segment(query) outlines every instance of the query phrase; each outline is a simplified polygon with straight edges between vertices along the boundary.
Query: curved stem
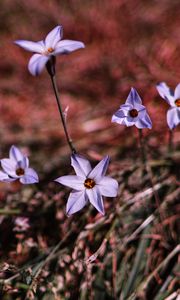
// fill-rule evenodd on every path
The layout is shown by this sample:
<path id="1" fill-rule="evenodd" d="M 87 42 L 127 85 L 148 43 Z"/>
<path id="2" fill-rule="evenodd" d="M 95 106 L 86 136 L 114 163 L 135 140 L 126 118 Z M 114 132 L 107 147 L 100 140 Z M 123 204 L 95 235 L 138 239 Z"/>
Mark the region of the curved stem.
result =
<path id="1" fill-rule="evenodd" d="M 65 134 L 67 141 L 68 144 L 72 153 L 77 153 L 71 139 L 67 129 L 66 122 L 63 111 L 62 110 L 59 93 L 58 91 L 55 74 L 56 74 L 55 70 L 56 58 L 55 56 L 51 56 L 46 65 L 46 68 L 50 76 L 52 84 L 56 99 L 60 115 L 60 116 L 62 123 Z"/>
<path id="2" fill-rule="evenodd" d="M 146 161 L 146 152 L 143 138 L 142 129 L 138 129 L 139 135 L 139 142 L 141 150 L 141 157 L 142 163 L 145 167 Z"/>
<path id="3" fill-rule="evenodd" d="M 56 79 L 55 75 L 52 75 L 50 74 L 51 79 L 53 88 L 55 95 L 59 111 L 61 119 L 65 134 L 67 141 L 68 144 L 72 153 L 76 153 L 76 150 L 74 146 L 73 147 L 72 139 L 71 139 L 67 129 L 66 122 L 62 109 L 61 105 L 60 100 L 59 94 L 57 86 Z"/>

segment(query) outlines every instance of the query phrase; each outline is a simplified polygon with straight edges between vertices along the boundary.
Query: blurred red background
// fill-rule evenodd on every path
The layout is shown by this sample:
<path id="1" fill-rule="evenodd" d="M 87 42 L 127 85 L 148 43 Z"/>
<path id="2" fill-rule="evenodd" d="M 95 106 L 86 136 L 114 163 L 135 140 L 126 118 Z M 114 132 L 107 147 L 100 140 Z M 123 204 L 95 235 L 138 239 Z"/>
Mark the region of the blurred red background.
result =
<path id="1" fill-rule="evenodd" d="M 68 124 L 71 135 L 80 151 L 101 151 L 101 155 L 108 150 L 114 153 L 117 145 L 128 147 L 135 142 L 136 134 L 133 128 L 128 128 L 111 123 L 111 116 L 125 100 L 132 86 L 137 89 L 145 104 L 153 122 L 153 129 L 145 131 L 146 136 L 150 134 L 149 143 L 152 147 L 163 146 L 168 130 L 166 122 L 166 112 L 168 105 L 161 99 L 156 90 L 155 86 L 157 82 L 164 81 L 174 89 L 179 82 L 180 74 L 180 37 L 179 33 L 180 21 L 179 15 L 180 9 L 179 1 L 174 0 L 152 1 L 141 0 L 83 1 L 75 0 L 63 1 L 53 0 L 49 1 L 1 0 L 0 21 L 0 133 L 1 144 L 0 151 L 1 157 L 13 143 L 19 146 L 27 146 L 40 155 L 33 158 L 41 164 L 43 155 L 51 152 L 51 156 L 67 150 L 56 104 L 48 74 L 45 69 L 39 77 L 34 77 L 28 72 L 27 65 L 32 54 L 16 46 L 13 41 L 17 39 L 24 39 L 36 41 L 43 39 L 52 28 L 59 24 L 63 25 L 65 39 L 73 39 L 83 41 L 87 47 L 66 56 L 58 56 L 57 61 L 57 80 L 64 109 L 69 105 L 68 118 Z M 175 141 L 178 142 L 178 129 L 175 129 Z"/>

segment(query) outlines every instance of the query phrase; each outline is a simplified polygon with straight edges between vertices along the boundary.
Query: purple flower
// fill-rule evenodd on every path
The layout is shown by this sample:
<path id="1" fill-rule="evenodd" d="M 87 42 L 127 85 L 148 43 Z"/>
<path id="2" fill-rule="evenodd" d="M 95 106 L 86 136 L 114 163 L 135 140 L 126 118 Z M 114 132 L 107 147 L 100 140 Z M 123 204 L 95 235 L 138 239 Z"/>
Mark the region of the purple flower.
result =
<path id="1" fill-rule="evenodd" d="M 156 86 L 159 93 L 162 98 L 170 105 L 170 109 L 167 112 L 167 121 L 168 125 L 171 130 L 177 126 L 180 122 L 180 83 L 177 85 L 174 92 L 170 90 L 170 89 L 166 84 L 165 82 L 161 82 Z"/>
<path id="2" fill-rule="evenodd" d="M 150 118 L 146 110 L 145 106 L 142 105 L 142 101 L 139 95 L 135 89 L 136 88 L 131 88 L 131 90 L 125 103 L 126 104 L 121 105 L 119 110 L 115 112 L 115 113 L 112 117 L 112 122 L 115 122 L 122 125 L 131 126 L 135 125 L 138 129 L 147 128 L 151 129 L 152 127 L 152 123 Z"/>
<path id="3" fill-rule="evenodd" d="M 53 30 L 49 32 L 45 39 L 37 42 L 35 42 L 24 40 L 19 40 L 15 41 L 15 43 L 26 50 L 37 53 L 31 57 L 31 58 L 28 65 L 28 68 L 31 74 L 35 76 L 40 74 L 48 61 L 52 56 L 55 56 L 59 54 L 67 54 L 78 49 L 83 48 L 85 47 L 83 43 L 78 41 L 70 40 L 61 40 L 63 35 L 63 30 L 62 26 L 56 26 Z"/>
<path id="4" fill-rule="evenodd" d="M 59 177 L 55 181 L 64 185 L 72 188 L 74 190 L 70 193 L 67 204 L 66 209 L 67 214 L 70 215 L 80 210 L 87 204 L 88 200 L 100 213 L 104 215 L 104 208 L 102 196 L 113 197 L 117 196 L 118 187 L 118 183 L 115 179 L 105 176 L 109 163 L 109 157 L 107 156 L 102 159 L 96 166 L 93 170 L 89 161 L 83 157 L 74 153 L 71 157 L 71 164 L 75 171 L 77 175 L 70 175 Z"/>
<path id="5" fill-rule="evenodd" d="M 17 147 L 13 146 L 10 149 L 9 154 L 9 158 L 2 159 L 0 160 L 3 171 L 4 172 L 0 171 L 0 181 L 9 182 L 15 181 L 15 180 L 19 179 L 19 181 L 23 184 L 30 184 L 39 182 L 39 179 L 37 173 L 31 168 L 29 168 L 29 159 L 25 156 L 22 153 Z"/>
<path id="6" fill-rule="evenodd" d="M 13 231 L 21 232 L 26 231 L 30 228 L 29 221 L 29 219 L 25 217 L 17 217 L 14 222 L 15 224 L 15 228 L 14 226 Z"/>

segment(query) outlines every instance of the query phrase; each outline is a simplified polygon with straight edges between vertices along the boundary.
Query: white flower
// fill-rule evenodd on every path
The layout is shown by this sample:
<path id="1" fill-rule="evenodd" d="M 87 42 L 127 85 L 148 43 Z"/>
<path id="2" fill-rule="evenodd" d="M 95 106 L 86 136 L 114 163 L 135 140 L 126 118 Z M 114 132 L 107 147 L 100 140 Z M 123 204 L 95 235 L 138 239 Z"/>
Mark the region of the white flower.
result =
<path id="1" fill-rule="evenodd" d="M 59 177 L 55 181 L 69 187 L 73 188 L 73 190 L 70 194 L 67 204 L 66 209 L 67 214 L 70 215 L 80 210 L 87 204 L 88 200 L 100 213 L 104 215 L 104 208 L 102 196 L 113 197 L 117 196 L 118 187 L 118 183 L 115 179 L 105 176 L 109 163 L 109 157 L 107 156 L 98 163 L 95 168 L 92 169 L 89 161 L 83 157 L 74 153 L 71 157 L 71 163 L 77 175 L 70 175 Z"/>
<path id="2" fill-rule="evenodd" d="M 10 149 L 9 154 L 9 158 L 2 159 L 0 160 L 3 171 L 4 172 L 0 171 L 0 181 L 9 182 L 15 181 L 15 180 L 19 179 L 19 181 L 23 184 L 31 184 L 39 182 L 39 179 L 37 174 L 34 169 L 30 168 L 29 167 L 29 159 L 25 156 L 22 153 L 18 148 L 13 145 Z"/>
<path id="3" fill-rule="evenodd" d="M 29 219 L 25 217 L 17 217 L 14 222 L 15 224 L 15 228 L 14 226 L 13 231 L 21 232 L 26 231 L 30 228 L 29 221 Z"/>
<path id="4" fill-rule="evenodd" d="M 165 82 L 161 82 L 156 86 L 159 93 L 162 98 L 170 105 L 170 109 L 167 112 L 167 121 L 168 125 L 171 130 L 177 126 L 180 122 L 180 83 L 177 85 L 174 92 L 170 90 L 170 89 L 166 84 Z"/>
<path id="5" fill-rule="evenodd" d="M 121 105 L 119 110 L 115 112 L 115 113 L 112 117 L 112 122 L 115 122 L 122 125 L 131 126 L 135 125 L 138 129 L 147 128 L 151 129 L 152 127 L 152 123 L 150 118 L 146 110 L 145 106 L 142 105 L 142 101 L 140 97 L 135 88 L 131 88 L 131 90 L 126 100 L 125 104 Z"/>
<path id="6" fill-rule="evenodd" d="M 36 42 L 24 40 L 19 40 L 15 41 L 15 43 L 26 50 L 36 53 L 31 58 L 28 65 L 28 68 L 31 74 L 35 76 L 40 74 L 48 61 L 52 56 L 55 56 L 59 54 L 67 54 L 78 49 L 83 48 L 85 47 L 83 43 L 78 41 L 70 40 L 61 40 L 63 35 L 63 30 L 62 26 L 57 26 L 46 36 L 45 40 L 43 40 Z"/>

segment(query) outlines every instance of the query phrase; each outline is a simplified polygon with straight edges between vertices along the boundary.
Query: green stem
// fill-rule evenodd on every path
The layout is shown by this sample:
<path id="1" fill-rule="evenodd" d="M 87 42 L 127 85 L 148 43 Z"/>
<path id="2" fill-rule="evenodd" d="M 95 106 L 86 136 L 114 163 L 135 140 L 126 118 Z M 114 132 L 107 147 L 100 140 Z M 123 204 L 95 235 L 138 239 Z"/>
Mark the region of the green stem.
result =
<path id="1" fill-rule="evenodd" d="M 67 129 L 66 122 L 62 108 L 60 100 L 60 98 L 57 86 L 55 72 L 55 57 L 52 57 L 48 62 L 46 66 L 47 68 L 47 70 L 50 76 L 54 92 L 58 107 L 60 115 L 60 116 L 62 123 L 66 138 L 68 144 L 72 153 L 78 153 L 73 145 L 72 139 L 71 139 Z"/>
<path id="2" fill-rule="evenodd" d="M 141 150 L 141 157 L 142 163 L 145 167 L 146 161 L 146 154 L 144 142 L 142 131 L 142 129 L 138 129 L 139 135 L 139 142 Z"/>
<path id="3" fill-rule="evenodd" d="M 0 215 L 17 215 L 21 214 L 21 211 L 18 209 L 0 209 Z"/>

